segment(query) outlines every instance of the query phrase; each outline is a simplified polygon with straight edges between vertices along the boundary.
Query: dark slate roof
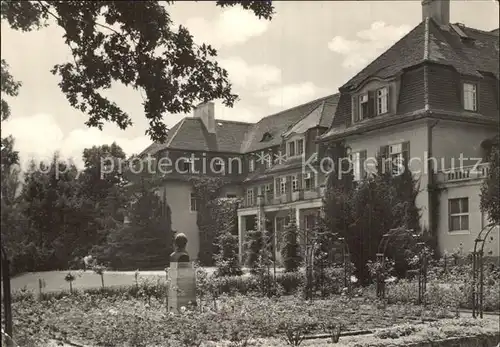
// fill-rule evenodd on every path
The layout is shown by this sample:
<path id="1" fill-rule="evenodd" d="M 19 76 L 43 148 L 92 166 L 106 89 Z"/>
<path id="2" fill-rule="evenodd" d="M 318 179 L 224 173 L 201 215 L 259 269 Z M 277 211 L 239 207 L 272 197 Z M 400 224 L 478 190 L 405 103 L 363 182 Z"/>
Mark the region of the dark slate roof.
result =
<path id="1" fill-rule="evenodd" d="M 282 141 L 281 135 L 288 129 L 307 116 L 314 110 L 324 103 L 331 105 L 336 105 L 336 100 L 338 100 L 338 93 L 321 98 L 263 118 L 253 126 L 247 134 L 241 145 L 241 153 L 247 153 L 275 146 L 280 145 Z M 330 127 L 335 111 L 335 107 L 331 107 L 325 108 L 325 112 L 329 112 L 329 115 L 323 114 L 319 123 L 328 123 L 325 127 Z M 271 139 L 267 141 L 261 141 L 265 133 L 271 134 Z M 315 125 L 320 126 L 321 124 Z"/>
<path id="2" fill-rule="evenodd" d="M 212 151 L 228 153 L 238 153 L 241 145 L 241 141 L 252 124 L 241 122 L 215 119 L 216 130 L 216 134 L 210 134 L 199 118 L 187 117 L 181 120 L 169 130 L 167 139 L 163 144 L 153 143 L 142 152 L 141 155 L 152 154 L 164 149 L 173 149 L 197 151 Z"/>
<path id="3" fill-rule="evenodd" d="M 452 24 L 440 27 L 433 19 L 425 19 L 412 30 L 353 77 L 339 89 L 343 90 L 357 87 L 369 77 L 376 77 L 386 78 L 397 74 L 406 68 L 416 65 L 425 61 L 439 63 L 451 66 L 461 73 L 466 75 L 479 76 L 484 72 L 491 73 L 498 77 L 498 54 L 499 50 L 498 37 L 498 31 L 484 31 L 467 27 L 461 24 Z M 462 39 L 456 28 L 466 34 L 468 38 Z"/>
<path id="4" fill-rule="evenodd" d="M 153 143 L 143 151 L 141 155 L 154 154 L 163 149 L 176 149 L 190 151 L 201 151 L 235 153 L 246 153 L 280 145 L 282 141 L 281 135 L 288 129 L 307 116 L 314 110 L 321 106 L 321 114 L 314 124 L 310 124 L 310 127 L 322 126 L 326 128 L 330 127 L 338 101 L 338 94 L 333 94 L 263 118 L 258 122 L 253 124 L 249 123 L 215 119 L 216 133 L 210 134 L 200 119 L 192 117 L 185 117 L 170 129 L 166 140 L 163 144 Z M 270 135 L 266 141 L 261 141 L 266 133 Z"/>

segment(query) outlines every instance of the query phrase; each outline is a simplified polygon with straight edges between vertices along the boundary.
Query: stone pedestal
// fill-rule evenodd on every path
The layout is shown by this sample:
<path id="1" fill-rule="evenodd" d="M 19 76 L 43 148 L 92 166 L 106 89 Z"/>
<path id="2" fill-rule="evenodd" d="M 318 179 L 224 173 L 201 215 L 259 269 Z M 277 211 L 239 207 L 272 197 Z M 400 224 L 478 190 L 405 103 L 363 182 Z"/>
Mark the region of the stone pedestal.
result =
<path id="1" fill-rule="evenodd" d="M 192 262 L 172 262 L 169 269 L 169 274 L 170 284 L 168 298 L 169 311 L 179 312 L 181 307 L 185 307 L 187 308 L 191 305 L 196 305 L 196 284 L 195 271 Z"/>

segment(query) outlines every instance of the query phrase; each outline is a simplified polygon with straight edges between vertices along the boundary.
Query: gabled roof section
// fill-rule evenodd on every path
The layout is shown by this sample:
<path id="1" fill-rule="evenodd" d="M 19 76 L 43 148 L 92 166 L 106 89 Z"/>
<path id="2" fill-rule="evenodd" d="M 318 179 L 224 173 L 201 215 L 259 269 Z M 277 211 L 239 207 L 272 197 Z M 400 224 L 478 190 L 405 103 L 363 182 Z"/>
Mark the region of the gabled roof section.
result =
<path id="1" fill-rule="evenodd" d="M 260 121 L 253 125 L 246 135 L 242 142 L 240 152 L 246 153 L 260 150 L 266 148 L 280 145 L 282 141 L 282 136 L 287 130 L 320 106 L 323 102 L 338 99 L 338 94 L 334 94 L 315 100 L 309 102 L 261 119 Z M 271 134 L 272 138 L 268 141 L 260 142 L 266 132 Z M 327 120 L 328 116 L 325 116 L 325 120 Z M 329 117 L 333 118 L 333 114 Z"/>
<path id="2" fill-rule="evenodd" d="M 341 90 L 356 88 L 369 78 L 374 77 L 386 78 L 396 75 L 406 68 L 428 61 L 452 66 L 461 74 L 481 77 L 484 71 L 498 76 L 498 54 L 499 50 L 498 37 L 498 29 L 491 31 L 486 31 L 470 28 L 458 23 L 443 26 L 439 26 L 433 19 L 428 18 L 419 24 L 407 34 L 342 86 Z"/>
<path id="3" fill-rule="evenodd" d="M 286 137 L 294 133 L 300 134 L 305 132 L 309 129 L 317 127 L 323 127 L 328 128 L 332 125 L 332 121 L 337 107 L 339 98 L 339 94 L 335 94 L 325 99 L 314 109 L 310 113 L 306 115 L 296 123 L 289 128 L 282 136 Z"/>

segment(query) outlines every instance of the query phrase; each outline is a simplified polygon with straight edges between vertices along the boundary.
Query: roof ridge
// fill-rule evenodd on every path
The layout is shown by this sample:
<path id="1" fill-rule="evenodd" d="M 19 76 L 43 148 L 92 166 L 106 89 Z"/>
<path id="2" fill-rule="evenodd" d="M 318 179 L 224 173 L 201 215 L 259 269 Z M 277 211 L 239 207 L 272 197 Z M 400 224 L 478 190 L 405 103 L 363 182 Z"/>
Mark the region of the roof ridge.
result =
<path id="1" fill-rule="evenodd" d="M 216 123 L 217 122 L 221 122 L 232 123 L 246 125 L 251 125 L 255 124 L 255 123 L 239 121 L 233 120 L 221 119 L 215 118 Z"/>
<path id="2" fill-rule="evenodd" d="M 462 23 L 460 23 L 456 22 L 451 24 L 456 25 L 460 27 L 464 27 L 468 30 L 470 30 L 482 33 L 482 34 L 486 34 L 490 36 L 494 36 L 495 37 L 499 35 L 495 34 L 495 30 L 497 30 L 500 28 L 496 28 L 488 31 L 480 29 L 467 26 Z"/>

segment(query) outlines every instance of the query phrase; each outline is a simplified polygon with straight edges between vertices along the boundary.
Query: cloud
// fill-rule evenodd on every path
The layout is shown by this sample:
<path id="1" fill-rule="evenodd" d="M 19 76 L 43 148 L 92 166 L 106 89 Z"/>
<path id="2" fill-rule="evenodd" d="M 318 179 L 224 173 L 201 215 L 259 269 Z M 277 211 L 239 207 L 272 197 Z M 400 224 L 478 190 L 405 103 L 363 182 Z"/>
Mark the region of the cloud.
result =
<path id="1" fill-rule="evenodd" d="M 269 21 L 263 19 L 259 19 L 253 12 L 237 7 L 231 7 L 221 11 L 220 15 L 215 20 L 210 21 L 202 17 L 192 17 L 186 21 L 186 26 L 194 37 L 195 42 L 200 43 L 206 43 L 211 45 L 216 48 L 244 43 L 253 37 L 262 35 L 268 29 Z"/>
<path id="2" fill-rule="evenodd" d="M 328 48 L 332 51 L 344 56 L 342 67 L 352 69 L 360 69 L 368 64 L 384 51 L 410 31 L 411 27 L 407 25 L 395 26 L 387 25 L 383 22 L 374 22 L 369 29 L 359 31 L 356 35 L 358 39 L 350 40 L 342 36 L 335 36 L 328 44 Z"/>
<path id="3" fill-rule="evenodd" d="M 231 58 L 219 60 L 220 65 L 228 71 L 230 80 L 236 87 L 240 87 L 251 90 L 260 90 L 274 84 L 277 84 L 281 82 L 282 73 L 280 69 L 274 66 L 265 64 L 255 65 L 250 65 L 240 57 L 231 57 Z"/>
<path id="4" fill-rule="evenodd" d="M 230 120 L 250 123 L 259 121 L 263 117 L 267 115 L 261 110 L 256 109 L 248 106 L 244 104 L 240 101 L 236 101 L 233 108 L 226 107 L 219 101 L 215 101 L 215 118 L 218 119 Z"/>
<path id="5" fill-rule="evenodd" d="M 318 87 L 313 82 L 306 82 L 302 83 L 285 85 L 268 91 L 261 92 L 260 95 L 268 98 L 268 104 L 275 107 L 287 108 L 311 101 L 318 97 L 326 95 L 330 92 L 327 89 Z"/>
<path id="6" fill-rule="evenodd" d="M 32 158 L 37 162 L 50 160 L 55 152 L 58 151 L 63 159 L 67 160 L 71 159 L 78 168 L 83 168 L 83 164 L 82 155 L 85 148 L 116 142 L 124 150 L 127 155 L 131 155 L 139 152 L 148 146 L 151 142 L 149 138 L 145 136 L 137 137 L 133 139 L 112 136 L 95 128 L 89 128 L 75 129 L 65 135 L 57 123 L 54 117 L 48 114 L 38 114 L 28 117 L 13 117 L 2 123 L 2 136 L 12 135 L 15 140 L 14 149 L 20 152 L 21 166 L 24 170 Z"/>

